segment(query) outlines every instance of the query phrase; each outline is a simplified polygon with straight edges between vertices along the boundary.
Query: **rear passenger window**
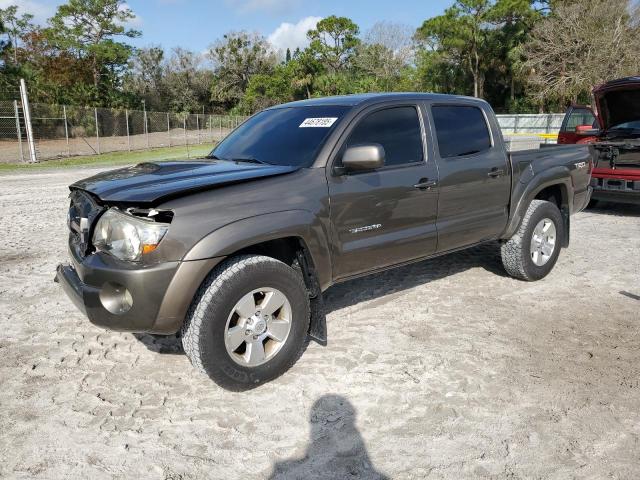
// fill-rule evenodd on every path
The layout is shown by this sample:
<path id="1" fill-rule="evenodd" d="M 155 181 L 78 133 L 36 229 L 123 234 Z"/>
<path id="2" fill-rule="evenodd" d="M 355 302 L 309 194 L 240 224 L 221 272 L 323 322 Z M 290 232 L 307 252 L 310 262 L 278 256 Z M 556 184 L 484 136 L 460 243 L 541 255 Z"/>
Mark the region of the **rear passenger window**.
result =
<path id="1" fill-rule="evenodd" d="M 458 105 L 460 106 L 433 106 L 432 111 L 440 155 L 443 158 L 460 156 L 483 152 L 492 146 L 491 139 L 485 118 L 481 110 L 476 107 Z"/>
<path id="2" fill-rule="evenodd" d="M 584 125 L 590 125 L 594 128 L 597 128 L 597 124 L 596 119 L 591 109 L 585 108 L 574 108 L 566 120 L 562 128 L 562 131 L 567 132 L 575 132 L 577 126 Z"/>
<path id="3" fill-rule="evenodd" d="M 385 151 L 385 165 L 391 166 L 423 161 L 423 148 L 421 136 L 420 124 L 416 107 L 407 107 L 397 107 L 381 110 L 370 114 L 357 124 L 347 142 L 347 147 L 365 144 L 376 143 L 382 145 Z"/>

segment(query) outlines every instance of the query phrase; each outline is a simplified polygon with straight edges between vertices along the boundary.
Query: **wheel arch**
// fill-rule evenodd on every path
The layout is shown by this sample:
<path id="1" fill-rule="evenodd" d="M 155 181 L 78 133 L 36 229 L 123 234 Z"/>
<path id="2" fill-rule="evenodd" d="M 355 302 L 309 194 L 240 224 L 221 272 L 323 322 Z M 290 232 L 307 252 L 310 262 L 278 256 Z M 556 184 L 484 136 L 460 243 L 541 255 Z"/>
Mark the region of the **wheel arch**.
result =
<path id="1" fill-rule="evenodd" d="M 303 252 L 322 290 L 326 289 L 331 283 L 332 277 L 331 262 L 325 230 L 316 216 L 305 210 L 288 210 L 247 218 L 231 223 L 212 232 L 199 241 L 184 257 L 185 261 L 216 257 L 227 257 L 247 253 L 257 253 L 275 258 L 291 265 L 296 258 L 297 252 Z"/>
<path id="2" fill-rule="evenodd" d="M 508 239 L 515 234 L 531 202 L 536 199 L 549 201 L 555 204 L 560 211 L 563 221 L 563 233 L 562 246 L 567 247 L 569 243 L 570 227 L 570 214 L 572 210 L 572 198 L 571 193 L 573 188 L 568 170 L 562 166 L 556 168 L 547 170 L 538 176 L 533 177 L 532 181 L 525 187 L 518 200 L 506 229 L 501 238 Z"/>

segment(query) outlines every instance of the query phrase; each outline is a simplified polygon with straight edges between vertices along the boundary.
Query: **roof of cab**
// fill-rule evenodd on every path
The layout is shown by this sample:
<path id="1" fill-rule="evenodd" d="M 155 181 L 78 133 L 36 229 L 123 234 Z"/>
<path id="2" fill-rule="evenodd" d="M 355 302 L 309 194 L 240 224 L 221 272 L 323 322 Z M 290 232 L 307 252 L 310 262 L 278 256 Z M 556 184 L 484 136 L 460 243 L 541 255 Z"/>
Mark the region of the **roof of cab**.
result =
<path id="1" fill-rule="evenodd" d="M 485 101 L 478 98 L 444 94 L 428 93 L 399 92 L 395 93 L 370 93 L 323 97 L 291 102 L 275 106 L 270 108 L 282 108 L 312 106 L 327 106 L 331 105 L 352 106 L 375 103 L 393 100 L 405 100 L 409 99 L 416 100 L 473 100 L 483 102 Z"/>

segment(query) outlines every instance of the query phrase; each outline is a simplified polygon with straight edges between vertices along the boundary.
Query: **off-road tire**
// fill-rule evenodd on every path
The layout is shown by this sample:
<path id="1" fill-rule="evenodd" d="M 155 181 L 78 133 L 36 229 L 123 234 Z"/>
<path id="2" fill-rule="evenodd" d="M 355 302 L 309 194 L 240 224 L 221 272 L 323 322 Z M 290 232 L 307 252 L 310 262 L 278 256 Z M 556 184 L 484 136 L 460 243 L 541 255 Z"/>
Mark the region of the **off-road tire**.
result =
<path id="1" fill-rule="evenodd" d="M 553 268 L 558 258 L 561 248 L 562 238 L 564 238 L 564 228 L 561 214 L 557 206 L 551 202 L 540 200 L 533 200 L 529 206 L 517 232 L 507 241 L 501 245 L 501 252 L 502 262 L 507 273 L 514 278 L 527 281 L 535 281 L 544 278 Z M 538 267 L 531 258 L 531 239 L 536 225 L 544 218 L 552 219 L 556 229 L 556 242 L 554 250 L 546 264 Z"/>
<path id="2" fill-rule="evenodd" d="M 307 334 L 310 320 L 310 310 L 308 294 L 302 276 L 285 263 L 270 257 L 258 255 L 245 255 L 231 258 L 218 265 L 208 276 L 195 295 L 182 328 L 182 341 L 185 352 L 193 365 L 223 388 L 234 391 L 248 390 L 282 375 L 299 359 L 308 344 Z M 261 287 L 277 288 L 287 297 L 291 305 L 293 315 L 290 333 L 280 351 L 270 360 L 263 364 L 252 367 L 245 367 L 235 362 L 227 352 L 224 342 L 225 329 L 229 314 L 238 300 L 248 292 Z"/>

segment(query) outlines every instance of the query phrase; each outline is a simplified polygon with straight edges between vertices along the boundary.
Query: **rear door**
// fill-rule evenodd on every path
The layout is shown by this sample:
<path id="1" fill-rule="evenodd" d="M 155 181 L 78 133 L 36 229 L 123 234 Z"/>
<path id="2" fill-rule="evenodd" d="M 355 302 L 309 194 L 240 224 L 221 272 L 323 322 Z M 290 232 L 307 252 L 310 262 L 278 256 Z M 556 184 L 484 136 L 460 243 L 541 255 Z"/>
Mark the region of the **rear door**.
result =
<path id="1" fill-rule="evenodd" d="M 425 151 L 426 136 L 419 105 L 415 102 L 382 106 L 374 106 L 361 113 L 349 127 L 343 136 L 342 143 L 327 172 L 331 206 L 331 217 L 333 236 L 333 268 L 335 278 L 343 278 L 430 255 L 435 251 L 437 240 L 435 223 L 437 208 L 437 169 L 433 161 L 428 160 Z M 375 143 L 383 146 L 386 156 L 384 167 L 375 171 L 342 173 L 336 173 L 335 167 L 340 167 L 342 154 L 350 146 Z"/>
<path id="2" fill-rule="evenodd" d="M 437 251 L 442 252 L 470 245 L 482 241 L 498 237 L 507 225 L 511 186 L 511 180 L 507 156 L 502 142 L 492 137 L 492 131 L 500 131 L 490 129 L 487 114 L 476 102 L 475 104 L 433 104 L 431 108 L 439 172 L 439 200 L 437 218 L 438 242 Z"/>
<path id="3" fill-rule="evenodd" d="M 598 123 L 593 111 L 590 107 L 584 106 L 571 106 L 567 111 L 563 120 L 558 137 L 558 144 L 575 144 L 586 138 L 584 135 L 578 135 L 576 131 L 576 127 L 584 125 L 588 125 L 594 128 L 598 128 Z"/>

